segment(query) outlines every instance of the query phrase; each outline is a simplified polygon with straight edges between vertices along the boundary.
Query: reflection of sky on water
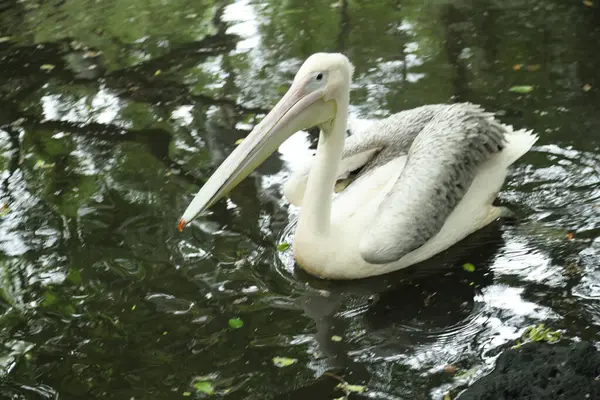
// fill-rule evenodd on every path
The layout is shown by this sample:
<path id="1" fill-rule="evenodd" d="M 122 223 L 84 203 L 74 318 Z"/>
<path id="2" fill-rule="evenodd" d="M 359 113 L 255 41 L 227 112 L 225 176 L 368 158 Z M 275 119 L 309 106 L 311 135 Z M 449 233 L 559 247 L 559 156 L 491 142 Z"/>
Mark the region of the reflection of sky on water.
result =
<path id="1" fill-rule="evenodd" d="M 259 33 L 258 35 L 257 16 L 253 7 L 248 0 L 240 0 L 242 1 L 237 1 L 227 6 L 223 16 L 223 21 L 231 23 L 226 33 L 228 33 L 240 35 L 243 39 L 237 45 L 236 50 L 240 52 L 244 52 L 259 48 L 261 43 Z"/>
<path id="2" fill-rule="evenodd" d="M 129 122 L 119 121 L 118 116 L 122 106 L 121 100 L 114 94 L 109 91 L 105 88 L 101 88 L 95 96 L 91 100 L 86 97 L 81 98 L 76 101 L 65 100 L 64 95 L 58 94 L 50 94 L 42 97 L 43 116 L 46 120 L 57 121 L 82 122 L 94 122 L 104 124 L 111 124 L 118 125 L 125 128 L 129 127 Z"/>

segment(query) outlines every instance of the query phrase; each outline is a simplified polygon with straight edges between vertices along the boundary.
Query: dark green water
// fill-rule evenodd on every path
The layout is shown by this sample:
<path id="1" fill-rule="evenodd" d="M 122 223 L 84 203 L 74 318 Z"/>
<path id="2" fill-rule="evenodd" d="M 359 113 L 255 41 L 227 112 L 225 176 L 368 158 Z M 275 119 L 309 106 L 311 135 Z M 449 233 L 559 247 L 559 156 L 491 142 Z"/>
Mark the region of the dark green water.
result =
<path id="1" fill-rule="evenodd" d="M 177 399 L 209 397 L 197 391 L 193 382 L 210 382 L 218 399 L 333 399 L 343 396 L 330 372 L 368 390 L 349 398 L 398 399 L 439 399 L 450 390 L 455 394 L 493 367 L 494 357 L 516 340 L 528 325 L 543 323 L 562 332 L 562 338 L 598 341 L 600 330 L 600 241 L 596 240 L 600 227 L 600 10 L 597 1 L 398 0 L 394 1 L 273 0 L 257 3 L 197 0 L 69 0 L 57 1 L 0 1 L 0 194 L 4 203 L 0 228 L 0 399 Z M 462 101 L 478 102 L 515 127 L 533 129 L 541 136 L 537 146 L 514 166 L 499 199 L 518 213 L 517 222 L 494 224 L 418 269 L 351 284 L 319 282 L 293 269 L 289 254 L 276 251 L 294 214 L 282 198 L 281 185 L 291 167 L 314 146 L 314 140 L 300 132 L 212 212 L 179 234 L 176 221 L 203 182 L 287 88 L 303 59 L 317 51 L 344 51 L 356 66 L 351 116 L 370 120 L 422 104 Z M 293 365 L 279 369 L 271 360 L 276 356 L 298 359 Z M 529 94 L 508 91 L 514 85 L 533 85 Z M 458 366 L 457 376 L 441 372 L 445 365 Z M 229 328 L 230 317 L 245 322 L 240 329 Z M 474 263 L 476 272 L 464 271 L 463 263 Z"/>

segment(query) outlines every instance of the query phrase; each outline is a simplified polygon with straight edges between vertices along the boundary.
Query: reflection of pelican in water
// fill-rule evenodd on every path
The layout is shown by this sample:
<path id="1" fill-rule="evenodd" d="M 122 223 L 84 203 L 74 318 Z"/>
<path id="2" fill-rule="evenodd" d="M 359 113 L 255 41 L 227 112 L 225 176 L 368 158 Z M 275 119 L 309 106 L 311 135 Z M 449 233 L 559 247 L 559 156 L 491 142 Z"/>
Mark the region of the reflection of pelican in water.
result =
<path id="1" fill-rule="evenodd" d="M 352 279 L 388 273 L 428 259 L 501 216 L 503 210 L 491 205 L 506 178 L 508 167 L 530 149 L 538 137 L 525 130 L 516 131 L 495 121 L 491 114 L 472 104 L 432 105 L 402 112 L 375 123 L 361 135 L 354 135 L 345 140 L 349 100 L 349 91 L 353 67 L 344 55 L 319 53 L 308 58 L 298 72 L 289 90 L 276 106 L 222 164 L 201 189 L 182 216 L 180 229 L 226 194 L 277 149 L 280 144 L 297 131 L 316 126 L 321 130 L 316 154 L 311 165 L 291 178 L 284 187 L 284 193 L 290 202 L 301 207 L 294 239 L 294 254 L 299 265 L 313 275 L 336 279 Z M 337 180 L 361 168 L 357 178 L 342 192 L 333 199 L 334 186 Z"/>

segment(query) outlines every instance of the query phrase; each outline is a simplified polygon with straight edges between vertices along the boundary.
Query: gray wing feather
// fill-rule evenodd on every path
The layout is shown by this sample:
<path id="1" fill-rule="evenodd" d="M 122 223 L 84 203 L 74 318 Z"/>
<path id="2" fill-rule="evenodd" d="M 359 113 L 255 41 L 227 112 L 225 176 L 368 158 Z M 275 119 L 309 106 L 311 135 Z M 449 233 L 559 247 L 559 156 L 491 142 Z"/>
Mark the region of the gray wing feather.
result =
<path id="1" fill-rule="evenodd" d="M 377 121 L 370 125 L 365 131 L 349 136 L 346 140 L 342 157 L 343 158 L 375 148 L 381 149 L 377 156 L 372 162 L 365 166 L 363 173 L 386 163 L 400 155 L 406 155 L 411 145 L 417 136 L 424 128 L 435 116 L 443 106 L 435 105 L 428 105 L 417 108 L 400 112 L 393 115 L 385 119 Z"/>
<path id="2" fill-rule="evenodd" d="M 403 130 L 400 141 L 404 147 L 409 143 L 407 162 L 397 181 L 380 205 L 375 219 L 366 231 L 361 243 L 361 254 L 367 262 L 380 264 L 394 261 L 423 245 L 441 229 L 446 219 L 465 194 L 474 178 L 480 165 L 493 154 L 503 149 L 505 128 L 493 119 L 493 115 L 473 104 L 461 103 L 452 105 L 438 105 L 422 107 L 410 111 L 416 112 L 415 132 L 402 127 L 407 122 L 398 120 L 403 112 L 382 121 L 388 135 L 395 136 L 394 131 Z M 401 123 L 400 127 L 394 126 L 395 122 Z M 381 151 L 379 157 L 386 152 Z"/>

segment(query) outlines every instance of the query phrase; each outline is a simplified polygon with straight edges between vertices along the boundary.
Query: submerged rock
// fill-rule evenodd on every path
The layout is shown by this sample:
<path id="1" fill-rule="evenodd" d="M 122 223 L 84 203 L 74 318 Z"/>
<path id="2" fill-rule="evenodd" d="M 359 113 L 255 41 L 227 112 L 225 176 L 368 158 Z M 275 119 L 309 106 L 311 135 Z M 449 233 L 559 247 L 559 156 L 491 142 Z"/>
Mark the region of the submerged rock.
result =
<path id="1" fill-rule="evenodd" d="M 499 356 L 494 371 L 474 384 L 458 397 L 461 400 L 523 400 L 527 399 L 546 400 L 591 400 L 600 399 L 600 354 L 592 344 L 587 342 L 564 344 L 550 344 L 539 342 L 526 344 L 516 349 L 510 349 Z"/>

